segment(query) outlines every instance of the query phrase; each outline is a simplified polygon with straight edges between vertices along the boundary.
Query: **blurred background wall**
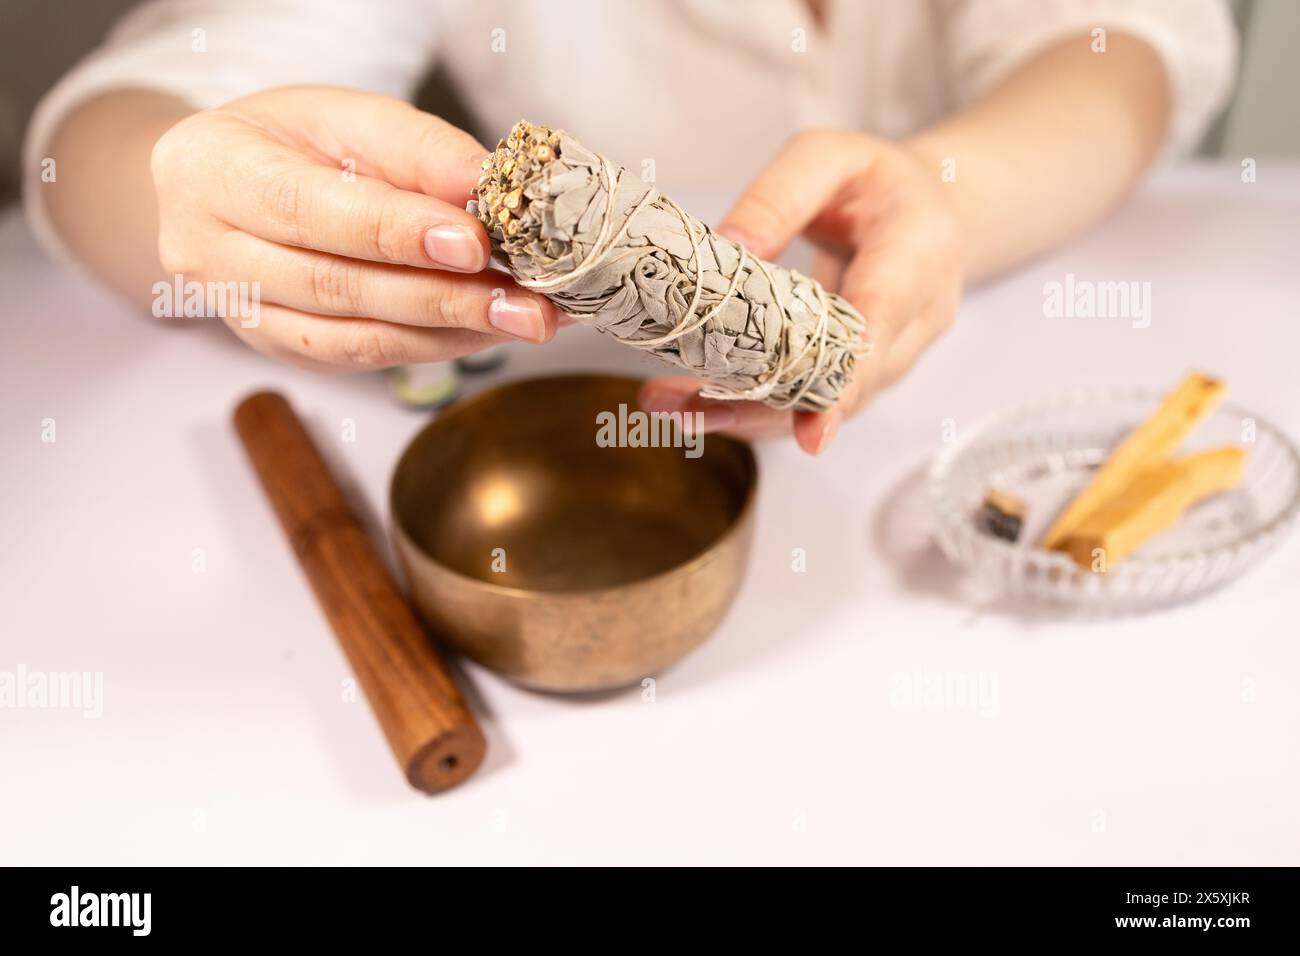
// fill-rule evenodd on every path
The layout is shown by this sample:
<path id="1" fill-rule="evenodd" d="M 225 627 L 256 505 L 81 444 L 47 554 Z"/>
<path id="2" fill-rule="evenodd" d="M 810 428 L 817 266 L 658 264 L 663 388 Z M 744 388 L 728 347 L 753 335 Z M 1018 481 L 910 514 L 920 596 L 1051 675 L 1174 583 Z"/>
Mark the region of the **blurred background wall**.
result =
<path id="1" fill-rule="evenodd" d="M 27 119 L 36 101 L 62 73 L 99 42 L 115 20 L 138 0 L 0 0 L 0 206 L 17 199 L 21 142 Z M 1206 137 L 1201 149 L 1204 154 L 1237 157 L 1300 157 L 1300 54 L 1300 0 L 1235 0 L 1233 7 L 1243 39 L 1243 56 L 1235 98 L 1225 116 Z M 440 74 L 434 73 L 421 92 L 419 104 L 468 127 L 454 91 Z"/>

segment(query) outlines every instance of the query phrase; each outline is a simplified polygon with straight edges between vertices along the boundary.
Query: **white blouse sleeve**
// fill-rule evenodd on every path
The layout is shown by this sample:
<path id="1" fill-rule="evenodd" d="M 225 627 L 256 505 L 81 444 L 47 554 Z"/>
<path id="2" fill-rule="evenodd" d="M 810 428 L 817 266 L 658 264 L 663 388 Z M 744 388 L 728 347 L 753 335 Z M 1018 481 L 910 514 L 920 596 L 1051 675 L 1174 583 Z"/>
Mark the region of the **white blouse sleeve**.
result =
<path id="1" fill-rule="evenodd" d="M 67 116 L 84 102 L 113 89 L 150 89 L 172 94 L 198 108 L 207 108 L 262 89 L 289 84 L 325 84 L 364 89 L 409 99 L 430 63 L 435 50 L 433 5 L 424 0 L 149 0 L 121 18 L 104 43 L 74 67 L 40 101 L 29 124 L 24 147 L 24 200 L 28 218 L 39 241 L 49 252 L 62 257 L 63 250 L 47 220 L 39 194 L 41 167 L 50 139 Z"/>
<path id="2" fill-rule="evenodd" d="M 1225 0 L 944 0 L 944 39 L 951 78 L 960 105 L 986 92 L 1024 61 L 1051 44 L 1074 34 L 1087 40 L 1096 28 L 1135 35 L 1149 43 L 1162 58 L 1171 89 L 1172 107 L 1165 153 L 1182 153 L 1194 147 L 1231 93 L 1236 68 L 1237 34 Z"/>

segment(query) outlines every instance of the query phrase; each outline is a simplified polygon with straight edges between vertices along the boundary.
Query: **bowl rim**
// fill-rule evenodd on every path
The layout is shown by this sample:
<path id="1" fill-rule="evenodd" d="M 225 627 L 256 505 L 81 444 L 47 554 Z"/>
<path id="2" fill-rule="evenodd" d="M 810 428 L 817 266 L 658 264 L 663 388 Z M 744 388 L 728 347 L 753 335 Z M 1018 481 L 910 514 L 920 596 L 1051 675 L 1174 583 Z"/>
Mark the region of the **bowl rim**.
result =
<path id="1" fill-rule="evenodd" d="M 1137 400 L 1158 401 L 1168 393 L 1168 389 L 1140 384 L 1127 386 L 1085 386 L 1059 390 L 1044 397 L 985 414 L 976 419 L 959 438 L 935 454 L 927 470 L 925 483 L 932 511 L 943 532 L 977 534 L 957 512 L 958 506 L 946 489 L 953 464 L 968 447 L 994 427 L 1028 414 L 1073 405 Z M 1300 515 L 1300 485 L 1299 481 L 1290 498 L 1268 522 L 1232 540 L 1211 549 L 1191 549 L 1155 558 L 1129 558 L 1108 571 L 1107 577 L 1126 577 L 1183 567 L 1195 567 L 1221 560 L 1228 554 L 1235 558 L 1245 551 L 1276 538 Z M 1253 419 L 1258 429 L 1272 434 L 1300 473 L 1300 452 L 1285 432 L 1268 419 L 1235 402 L 1225 402 L 1213 414 L 1232 413 Z M 1066 554 L 1040 548 L 1035 544 L 1028 547 L 981 534 L 982 541 L 1002 553 L 1022 553 L 1027 550 L 1041 557 L 1050 566 L 1059 566 L 1073 575 L 1088 576 Z"/>
<path id="2" fill-rule="evenodd" d="M 654 574 L 620 583 L 595 587 L 554 590 L 540 590 L 502 585 L 461 573 L 433 556 L 415 541 L 399 518 L 395 502 L 397 479 L 416 443 L 456 411 L 469 408 L 503 392 L 541 383 L 566 380 L 640 383 L 647 380 L 633 376 L 602 373 L 563 373 L 527 376 L 490 385 L 470 395 L 461 397 L 441 409 L 407 441 L 390 473 L 388 493 L 388 513 L 390 532 L 399 542 L 399 558 L 403 558 L 401 543 L 405 544 L 441 574 L 466 583 L 483 592 L 513 599 L 565 599 L 596 596 L 664 582 L 674 577 L 689 574 L 746 529 L 752 520 L 759 484 L 757 458 L 750 443 L 730 436 L 714 435 L 715 439 L 722 439 L 738 447 L 748 476 L 746 491 L 740 507 L 723 532 L 707 546 L 685 561 Z"/>

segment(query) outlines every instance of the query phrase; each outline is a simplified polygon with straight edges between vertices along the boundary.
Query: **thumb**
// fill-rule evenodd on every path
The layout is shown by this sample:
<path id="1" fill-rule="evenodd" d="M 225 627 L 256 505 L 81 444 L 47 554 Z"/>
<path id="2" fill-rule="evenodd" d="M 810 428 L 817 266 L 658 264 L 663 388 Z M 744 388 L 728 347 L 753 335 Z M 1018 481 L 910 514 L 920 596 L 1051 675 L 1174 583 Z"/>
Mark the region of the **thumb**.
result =
<path id="1" fill-rule="evenodd" d="M 357 174 L 377 178 L 403 190 L 422 193 L 464 207 L 481 173 L 480 164 L 488 151 L 469 134 L 434 115 L 419 110 L 403 100 L 364 91 L 313 87 L 292 87 L 270 91 L 242 102 L 271 114 L 283 126 L 285 116 L 294 117 L 299 128 L 318 150 L 338 162 L 352 160 Z"/>
<path id="2" fill-rule="evenodd" d="M 470 134 L 432 114 L 421 111 L 404 102 L 386 99 L 381 108 L 372 110 L 364 120 L 368 125 L 365 142 L 369 156 L 379 163 L 385 179 L 399 188 L 420 192 L 463 207 L 482 174 L 481 164 L 488 151 Z"/>
<path id="3" fill-rule="evenodd" d="M 792 239 L 804 231 L 828 205 L 849 177 L 864 168 L 865 160 L 860 151 L 841 141 L 845 134 L 818 130 L 800 133 L 788 141 L 774 159 L 750 184 L 719 226 L 717 232 L 740 243 L 757 256 L 767 259 L 778 257 Z"/>

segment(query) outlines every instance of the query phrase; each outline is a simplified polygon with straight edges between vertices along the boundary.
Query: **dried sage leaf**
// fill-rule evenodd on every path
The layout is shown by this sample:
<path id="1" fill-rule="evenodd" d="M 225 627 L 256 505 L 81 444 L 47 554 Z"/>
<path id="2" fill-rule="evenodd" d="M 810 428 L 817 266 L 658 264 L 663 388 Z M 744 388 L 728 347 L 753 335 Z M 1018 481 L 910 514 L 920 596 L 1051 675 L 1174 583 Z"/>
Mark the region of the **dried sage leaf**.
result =
<path id="1" fill-rule="evenodd" d="M 757 259 L 737 243 L 718 235 L 649 185 L 565 133 L 520 121 L 484 163 L 482 176 L 467 207 L 487 228 L 495 260 L 504 265 L 520 285 L 546 295 L 561 309 L 584 323 L 708 381 L 700 394 L 713 399 L 762 401 L 774 407 L 818 411 L 831 407 L 852 375 L 856 360 L 871 350 L 862 338 L 864 319 L 847 301 L 796 271 Z"/>

